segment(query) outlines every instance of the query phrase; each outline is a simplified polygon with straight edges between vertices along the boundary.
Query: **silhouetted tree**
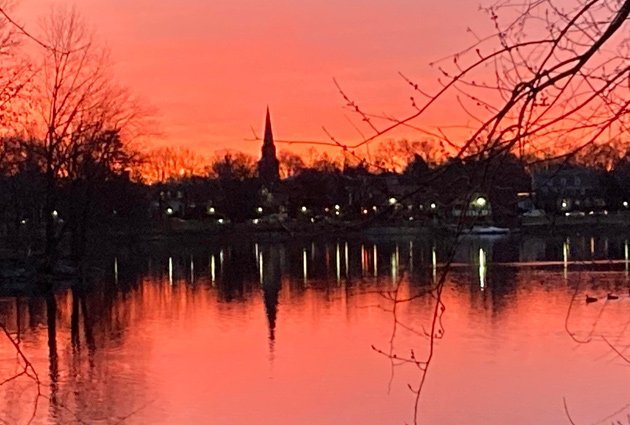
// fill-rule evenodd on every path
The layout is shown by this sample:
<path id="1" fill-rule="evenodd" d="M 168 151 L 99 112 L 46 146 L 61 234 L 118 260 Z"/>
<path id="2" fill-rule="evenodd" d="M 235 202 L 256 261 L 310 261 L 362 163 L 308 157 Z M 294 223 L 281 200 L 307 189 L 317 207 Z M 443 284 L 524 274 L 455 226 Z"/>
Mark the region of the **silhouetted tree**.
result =
<path id="1" fill-rule="evenodd" d="M 294 153 L 286 151 L 281 151 L 278 156 L 279 156 L 280 168 L 280 172 L 281 178 L 287 178 L 291 177 L 295 175 L 305 168 L 304 162 L 300 156 Z"/>
<path id="2" fill-rule="evenodd" d="M 42 51 L 41 69 L 34 79 L 34 97 L 32 101 L 36 116 L 24 127 L 33 133 L 32 137 L 23 141 L 22 148 L 28 157 L 33 158 L 40 167 L 44 178 L 44 204 L 42 209 L 45 226 L 45 251 L 48 269 L 56 257 L 58 244 L 67 228 L 82 232 L 92 204 L 86 197 L 93 199 L 94 194 L 88 192 L 93 189 L 97 179 L 104 179 L 108 173 L 123 173 L 129 165 L 130 154 L 122 142 L 123 136 L 128 136 L 133 130 L 133 124 L 139 119 L 139 109 L 127 91 L 118 87 L 113 83 L 107 67 L 107 54 L 96 45 L 75 11 L 54 10 L 44 23 L 44 38 L 47 48 Z M 63 199 L 67 210 L 61 211 L 63 195 L 71 195 Z"/>
<path id="3" fill-rule="evenodd" d="M 228 152 L 220 156 L 215 157 L 211 166 L 211 175 L 222 180 L 242 180 L 252 178 L 256 175 L 256 161 L 252 156 L 239 152 Z"/>

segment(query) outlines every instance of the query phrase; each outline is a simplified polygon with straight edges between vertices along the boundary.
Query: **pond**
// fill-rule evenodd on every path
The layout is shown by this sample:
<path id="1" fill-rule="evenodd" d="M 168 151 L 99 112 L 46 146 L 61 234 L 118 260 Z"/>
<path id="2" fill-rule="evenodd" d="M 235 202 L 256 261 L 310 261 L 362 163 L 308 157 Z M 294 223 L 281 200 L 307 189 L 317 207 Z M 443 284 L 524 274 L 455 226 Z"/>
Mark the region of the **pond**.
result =
<path id="1" fill-rule="evenodd" d="M 0 386 L 0 422 L 14 424 L 122 423 L 127 424 L 407 424 L 490 424 L 628 423 L 630 368 L 630 285 L 627 239 L 600 235 L 563 237 L 518 236 L 495 238 L 471 237 L 462 239 L 453 252 L 451 242 L 423 237 L 400 237 L 273 241 L 251 240 L 148 244 L 141 247 L 121 247 L 102 256 L 100 276 L 80 286 L 45 297 L 0 298 L 0 320 L 32 365 L 40 384 L 25 374 Z M 6 335 L 0 335 L 0 382 L 22 372 L 25 364 Z M 586 295 L 598 300 L 586 303 Z"/>

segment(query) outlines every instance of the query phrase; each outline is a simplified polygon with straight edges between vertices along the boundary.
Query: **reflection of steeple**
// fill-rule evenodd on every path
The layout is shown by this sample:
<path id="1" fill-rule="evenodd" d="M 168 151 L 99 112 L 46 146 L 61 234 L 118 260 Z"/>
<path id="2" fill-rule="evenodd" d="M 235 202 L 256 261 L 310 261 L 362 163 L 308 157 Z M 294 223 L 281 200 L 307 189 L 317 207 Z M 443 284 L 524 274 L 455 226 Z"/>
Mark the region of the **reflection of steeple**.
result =
<path id="1" fill-rule="evenodd" d="M 264 185 L 270 186 L 271 185 L 279 180 L 279 162 L 276 156 L 276 149 L 274 144 L 271 123 L 269 108 L 267 108 L 266 114 L 263 146 L 261 152 L 261 158 L 258 164 L 258 175 Z"/>
<path id="2" fill-rule="evenodd" d="M 275 339 L 275 332 L 279 293 L 281 288 L 281 274 L 279 256 L 277 250 L 272 248 L 265 252 L 263 256 L 265 262 L 263 270 L 263 294 L 265 310 L 267 317 L 269 329 L 269 338 L 272 343 Z"/>

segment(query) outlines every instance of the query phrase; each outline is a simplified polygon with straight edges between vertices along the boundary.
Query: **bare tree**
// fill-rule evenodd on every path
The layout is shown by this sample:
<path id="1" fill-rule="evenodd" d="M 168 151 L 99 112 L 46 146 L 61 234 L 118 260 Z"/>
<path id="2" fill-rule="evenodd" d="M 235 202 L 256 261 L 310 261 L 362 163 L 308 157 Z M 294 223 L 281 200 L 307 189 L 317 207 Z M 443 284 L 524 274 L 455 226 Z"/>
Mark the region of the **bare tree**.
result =
<path id="1" fill-rule="evenodd" d="M 29 89 L 28 84 L 34 75 L 33 68 L 29 62 L 20 54 L 19 49 L 22 32 L 14 26 L 6 12 L 8 6 L 4 1 L 0 3 L 0 131 L 3 136 L 7 135 L 12 129 L 13 124 L 21 114 L 20 109 L 16 107 L 15 102 L 18 97 Z"/>
<path id="2" fill-rule="evenodd" d="M 300 156 L 291 152 L 287 151 L 281 151 L 279 154 L 280 169 L 280 173 L 282 178 L 287 178 L 291 177 L 295 175 L 300 171 L 305 168 L 304 162 Z"/>
<path id="3" fill-rule="evenodd" d="M 210 167 L 210 176 L 226 180 L 242 180 L 255 177 L 257 172 L 256 163 L 254 157 L 241 152 L 236 152 L 228 151 L 215 156 Z"/>
<path id="4" fill-rule="evenodd" d="M 424 88 L 405 74 L 399 74 L 412 90 L 410 114 L 399 118 L 368 112 L 338 85 L 346 107 L 359 117 L 367 135 L 357 143 L 343 143 L 331 136 L 331 145 L 338 145 L 346 151 L 356 150 L 388 134 L 395 129 L 405 127 L 435 140 L 462 162 L 474 161 L 487 166 L 476 169 L 467 185 L 453 188 L 460 199 L 469 200 L 477 192 L 487 192 L 496 182 L 496 172 L 515 154 L 527 165 L 545 160 L 567 161 L 589 148 L 596 162 L 601 162 L 602 146 L 610 139 L 619 139 L 618 148 L 623 151 L 629 141 L 630 91 L 630 32 L 628 28 L 630 0 L 580 0 L 562 7 L 552 0 L 533 0 L 524 2 L 504 0 L 484 8 L 495 30 L 489 36 L 479 36 L 469 29 L 475 41 L 472 45 L 431 64 L 439 73 L 437 89 Z M 389 349 L 373 348 L 394 363 L 413 365 L 419 369 L 419 383 L 410 386 L 415 395 L 414 424 L 420 422 L 420 397 L 438 341 L 444 334 L 442 319 L 446 307 L 441 298 L 445 280 L 443 275 L 428 292 L 434 301 L 429 326 L 423 326 L 430 345 L 423 356 L 420 350 L 396 350 L 392 342 Z M 427 112 L 441 101 L 456 104 L 466 116 L 465 124 L 451 123 L 448 128 L 435 127 L 426 121 Z M 395 324 L 392 340 L 399 325 L 395 310 L 401 305 L 426 296 L 426 292 L 403 297 L 398 290 L 384 294 L 391 301 Z M 609 167 L 610 160 L 605 158 L 603 166 Z"/>
<path id="5" fill-rule="evenodd" d="M 175 179 L 194 176 L 202 176 L 207 174 L 207 168 L 210 160 L 204 156 L 187 149 L 181 148 L 164 147 L 151 150 L 144 155 L 144 160 L 141 168 L 143 177 L 148 183 L 159 182 L 165 182 L 171 179 Z"/>
<path id="6" fill-rule="evenodd" d="M 68 182 L 93 181 L 95 168 L 104 167 L 112 171 L 122 171 L 129 156 L 120 140 L 133 132 L 140 113 L 136 104 L 126 90 L 119 88 L 114 84 L 108 68 L 107 52 L 98 46 L 75 10 L 54 10 L 44 23 L 43 29 L 46 48 L 42 51 L 43 57 L 33 84 L 33 108 L 37 115 L 31 118 L 24 124 L 25 130 L 33 134 L 22 147 L 41 164 L 45 180 L 44 216 L 46 233 L 45 253 L 49 263 L 54 260 L 57 246 L 68 224 L 68 217 L 64 218 L 65 225 L 60 226 L 60 194 Z"/>
<path id="7" fill-rule="evenodd" d="M 397 140 L 386 140 L 379 143 L 374 156 L 377 167 L 389 171 L 400 172 L 418 155 L 424 159 L 429 164 L 436 165 L 439 161 L 439 157 L 446 157 L 439 151 L 439 142 L 435 142 L 430 140 L 417 140 L 399 139 Z"/>

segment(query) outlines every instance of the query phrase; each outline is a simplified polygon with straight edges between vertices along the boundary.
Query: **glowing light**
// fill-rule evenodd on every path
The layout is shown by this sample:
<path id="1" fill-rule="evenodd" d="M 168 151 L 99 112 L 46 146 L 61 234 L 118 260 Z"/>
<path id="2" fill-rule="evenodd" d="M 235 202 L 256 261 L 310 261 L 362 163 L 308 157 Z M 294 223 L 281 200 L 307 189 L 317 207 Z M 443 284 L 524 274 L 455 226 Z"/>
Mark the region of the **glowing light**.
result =
<path id="1" fill-rule="evenodd" d="M 257 213 L 261 214 L 263 212 L 263 208 L 261 207 L 257 207 L 256 209 Z"/>
<path id="2" fill-rule="evenodd" d="M 305 284 L 307 281 L 308 277 L 307 258 L 307 253 L 306 249 L 303 249 L 303 277 Z"/>
<path id="3" fill-rule="evenodd" d="M 432 248 L 432 272 L 433 282 L 435 283 L 437 279 L 437 257 L 436 250 L 435 246 L 433 247 Z"/>
<path id="4" fill-rule="evenodd" d="M 628 201 L 624 201 L 623 204 L 624 207 L 627 208 L 629 207 L 629 205 Z"/>
<path id="5" fill-rule="evenodd" d="M 170 216 L 171 215 L 172 215 L 174 211 L 173 210 L 171 207 L 168 207 L 166 210 L 166 214 Z"/>
<path id="6" fill-rule="evenodd" d="M 168 264 L 169 285 L 173 285 L 173 262 L 172 257 L 169 257 Z"/>
<path id="7" fill-rule="evenodd" d="M 216 265 L 215 256 L 213 255 L 211 255 L 210 261 L 210 265 L 211 281 L 214 285 L 214 283 L 216 279 Z"/>
<path id="8" fill-rule="evenodd" d="M 368 263 L 367 253 L 363 244 L 361 244 L 361 269 L 362 275 L 363 277 L 367 268 L 367 261 Z"/>
<path id="9" fill-rule="evenodd" d="M 208 209 L 208 213 L 210 214 L 214 214 L 215 212 L 215 208 L 213 207 L 209 207 Z"/>
<path id="10" fill-rule="evenodd" d="M 487 200 L 483 197 L 479 196 L 475 201 L 475 205 L 480 208 L 484 208 L 487 204 Z"/>
<path id="11" fill-rule="evenodd" d="M 258 219 L 253 219 L 252 222 L 254 224 L 259 224 L 260 220 Z"/>
<path id="12" fill-rule="evenodd" d="M 393 253 L 392 252 L 390 261 L 391 263 L 391 273 L 392 283 L 394 283 L 395 284 L 397 280 L 397 276 L 398 272 L 397 267 L 395 253 Z"/>
<path id="13" fill-rule="evenodd" d="M 22 219 L 20 223 L 23 225 L 27 224 L 27 220 L 26 219 Z"/>
<path id="14" fill-rule="evenodd" d="M 301 212 L 304 213 L 308 212 L 307 211 L 307 207 L 306 206 L 302 206 L 301 208 Z"/>
<path id="15" fill-rule="evenodd" d="M 220 224 L 224 224 L 224 222 L 225 222 L 223 218 L 221 218 L 216 221 Z"/>
<path id="16" fill-rule="evenodd" d="M 115 284 L 118 284 L 118 264 L 117 257 L 115 257 L 114 260 L 114 278 Z"/>
<path id="17" fill-rule="evenodd" d="M 335 210 L 338 211 L 340 210 L 340 206 L 339 204 L 335 204 L 334 207 Z"/>
<path id="18" fill-rule="evenodd" d="M 624 251 L 625 267 L 625 271 L 626 277 L 628 276 L 629 268 L 629 249 L 628 240 L 625 240 L 624 243 Z"/>
<path id="19" fill-rule="evenodd" d="M 437 207 L 436 203 L 431 203 L 430 206 L 431 209 L 436 209 Z"/>
<path id="20" fill-rule="evenodd" d="M 390 197 L 388 201 L 390 205 L 393 205 L 397 203 L 397 199 L 394 197 Z"/>
<path id="21" fill-rule="evenodd" d="M 486 274 L 487 270 L 486 263 L 486 255 L 485 251 L 481 248 L 480 247 L 479 254 L 479 271 L 480 287 L 482 291 L 485 289 L 486 283 Z"/>
<path id="22" fill-rule="evenodd" d="M 340 251 L 340 247 L 338 243 L 336 246 L 336 275 L 337 281 L 339 284 L 340 280 L 341 274 L 340 268 L 341 266 Z"/>
<path id="23" fill-rule="evenodd" d="M 52 213 L 51 212 L 53 218 L 56 219 L 58 218 L 59 214 L 57 210 L 53 210 Z"/>
<path id="24" fill-rule="evenodd" d="M 194 283 L 194 260 L 192 255 L 191 254 L 190 261 L 190 275 L 191 283 Z"/>
<path id="25" fill-rule="evenodd" d="M 259 280 L 261 285 L 263 285 L 264 280 L 263 279 L 264 270 L 263 263 L 263 254 L 264 253 L 260 252 L 259 259 Z"/>
<path id="26" fill-rule="evenodd" d="M 378 275 L 378 261 L 377 248 L 376 243 L 373 247 L 373 265 L 374 277 L 377 277 Z"/>

